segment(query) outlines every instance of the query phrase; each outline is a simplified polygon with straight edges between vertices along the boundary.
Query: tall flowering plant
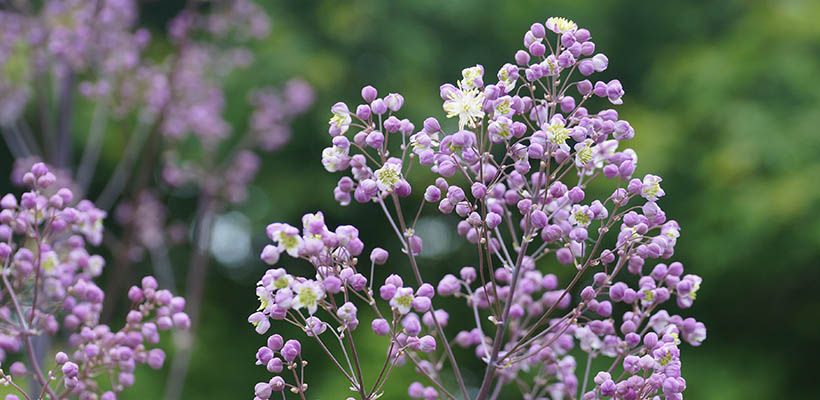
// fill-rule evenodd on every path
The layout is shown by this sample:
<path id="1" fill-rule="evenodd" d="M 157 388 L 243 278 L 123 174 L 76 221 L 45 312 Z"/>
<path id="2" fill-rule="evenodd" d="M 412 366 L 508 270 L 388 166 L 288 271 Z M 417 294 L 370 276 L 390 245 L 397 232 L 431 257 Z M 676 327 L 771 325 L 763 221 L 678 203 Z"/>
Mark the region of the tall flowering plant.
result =
<path id="1" fill-rule="evenodd" d="M 113 328 L 100 320 L 105 292 L 94 282 L 106 266 L 103 257 L 90 252 L 89 246 L 98 246 L 102 239 L 105 213 L 86 200 L 76 201 L 72 190 L 56 185 L 56 177 L 43 163 L 37 163 L 21 178 L 29 190 L 19 196 L 8 194 L 0 199 L 0 257 L 2 285 L 0 289 L 0 362 L 23 358 L 0 368 L 0 382 L 16 389 L 16 394 L 6 395 L 5 400 L 62 399 L 70 398 L 115 400 L 118 394 L 135 383 L 135 366 L 145 364 L 155 369 L 162 368 L 166 355 L 158 346 L 161 331 L 189 329 L 191 322 L 184 310 L 186 300 L 158 287 L 157 280 L 150 276 L 142 279 L 141 285 L 131 287 L 127 295 L 132 305 L 125 322 L 120 328 Z M 61 332 L 68 336 L 67 343 L 47 362 L 36 352 L 35 341 L 47 337 L 57 337 Z M 19 383 L 22 379 L 34 382 L 33 389 L 25 390 Z"/>
<path id="2" fill-rule="evenodd" d="M 686 383 L 681 374 L 680 345 L 685 342 L 696 347 L 707 337 L 703 323 L 675 314 L 672 304 L 683 310 L 693 305 L 702 278 L 684 272 L 683 264 L 671 261 L 680 231 L 677 221 L 669 220 L 657 202 L 665 195 L 659 175 L 636 177 L 637 153 L 626 146 L 635 131 L 613 108 L 591 111 L 590 105 L 621 105 L 624 91 L 619 80 L 595 81 L 586 78 L 608 69 L 609 58 L 598 52 L 589 32 L 567 19 L 555 17 L 532 25 L 524 36 L 524 47 L 492 77 L 481 65 L 465 68 L 459 81 L 440 86 L 445 116 L 457 119 L 457 129 L 445 130 L 436 118 L 426 118 L 419 128 L 399 115 L 405 99 L 395 92 L 382 97 L 371 85 L 361 89 L 363 103 L 352 108 L 342 102 L 334 104 L 328 130 L 333 144 L 322 151 L 322 163 L 328 172 L 343 172 L 333 195 L 342 206 L 355 202 L 370 205 L 383 214 L 410 265 L 411 275 L 390 274 L 384 281 L 375 282 L 374 266 L 389 263 L 389 252 L 375 246 L 364 260 L 365 247 L 354 226 L 328 227 L 321 212 L 304 215 L 301 228 L 278 222 L 266 228 L 272 243 L 264 248 L 260 258 L 269 265 L 278 265 L 282 256 L 303 260 L 313 267 L 313 273 L 300 277 L 282 266 L 267 271 L 257 285 L 260 308 L 248 318 L 261 336 L 286 323 L 301 329 L 304 338 L 286 338 L 273 333 L 256 354 L 256 361 L 274 376 L 254 387 L 255 400 L 284 397 L 288 391 L 304 400 L 309 389 L 301 345 L 319 346 L 349 385 L 351 398 L 375 399 L 381 396 L 394 368 L 409 363 L 423 379 L 406 389 L 412 399 L 499 399 L 518 391 L 523 399 L 681 399 Z M 426 202 L 442 213 L 458 216 L 457 233 L 475 248 L 474 263 L 435 280 L 418 265 L 424 239 L 413 230 Z M 384 338 L 385 361 L 377 376 L 364 376 L 354 332 L 362 325 Z M 412 192 L 409 175 L 423 167 L 438 176 L 424 190 L 423 202 L 414 214 L 406 214 L 404 201 Z M 466 380 L 464 354 L 453 347 L 468 348 L 484 367 L 477 382 Z M 471 326 L 449 327 L 449 314 L 455 311 L 470 315 Z M 455 297 L 465 307 L 459 311 L 440 308 L 436 303 L 439 297 Z M 596 199 L 589 185 L 601 179 L 615 189 Z"/>
<path id="3" fill-rule="evenodd" d="M 280 87 L 258 87 L 248 92 L 248 122 L 234 126 L 226 117 L 225 79 L 232 73 L 249 66 L 254 59 L 247 43 L 270 35 L 270 21 L 263 8 L 251 0 L 187 1 L 169 22 L 159 41 L 151 37 L 157 34 L 139 24 L 140 3 L 135 0 L 49 0 L 40 2 L 0 1 L 0 133 L 15 162 L 14 183 L 25 185 L 24 178 L 35 163 L 46 163 L 61 187 L 71 188 L 78 198 L 88 197 L 116 223 L 103 243 L 112 255 L 104 286 L 107 293 L 101 318 L 107 322 L 119 304 L 129 303 L 125 295 L 131 268 L 147 261 L 164 287 L 178 286 L 170 253 L 182 250 L 189 256 L 185 283 L 192 326 L 196 326 L 211 254 L 212 231 L 218 216 L 226 209 L 243 202 L 260 166 L 262 153 L 274 152 L 289 140 L 291 119 L 306 111 L 313 101 L 312 88 L 299 78 L 288 81 Z M 185 331 L 177 336 L 178 353 L 168 382 L 167 399 L 180 398 L 190 356 L 193 338 Z M 178 200 L 189 201 L 192 193 L 197 195 L 190 222 L 168 214 L 166 205 Z M 104 155 L 117 161 L 113 168 L 97 168 Z M 122 137 L 114 138 L 115 126 L 120 128 Z"/>

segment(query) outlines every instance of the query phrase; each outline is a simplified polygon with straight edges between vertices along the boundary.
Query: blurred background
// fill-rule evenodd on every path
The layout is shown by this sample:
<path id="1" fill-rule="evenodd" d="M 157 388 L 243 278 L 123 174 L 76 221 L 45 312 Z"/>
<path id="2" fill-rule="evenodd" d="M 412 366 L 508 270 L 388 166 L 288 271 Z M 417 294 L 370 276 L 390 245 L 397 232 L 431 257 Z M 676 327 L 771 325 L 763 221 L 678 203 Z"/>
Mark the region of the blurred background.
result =
<path id="1" fill-rule="evenodd" d="M 598 50 L 608 55 L 611 64 L 601 79 L 620 78 L 627 93 L 618 112 L 637 129 L 632 145 L 639 154 L 638 174 L 657 173 L 664 177 L 662 208 L 683 227 L 675 257 L 705 280 L 691 314 L 708 325 L 708 338 L 701 348 L 684 347 L 682 356 L 689 399 L 742 399 L 793 398 L 818 392 L 814 381 L 820 349 L 820 52 L 820 2 L 811 0 L 749 1 L 676 0 L 653 2 L 617 0 L 598 2 L 423 0 L 401 1 L 360 0 L 350 1 L 259 1 L 272 18 L 270 37 L 250 43 L 254 64 L 227 77 L 225 119 L 241 127 L 250 113 L 246 100 L 249 89 L 300 77 L 313 86 L 316 96 L 313 109 L 293 121 L 291 142 L 263 158 L 260 173 L 250 187 L 246 201 L 219 211 L 210 248 L 215 261 L 207 279 L 201 322 L 183 399 L 244 399 L 268 373 L 253 364 L 255 350 L 264 343 L 245 320 L 258 305 L 253 286 L 267 267 L 256 256 L 267 241 L 263 227 L 278 220 L 296 225 L 303 213 L 323 210 L 330 225 L 356 223 L 366 245 L 397 249 L 387 225 L 373 207 L 355 204 L 342 208 L 333 201 L 332 190 L 339 176 L 324 172 L 319 153 L 330 142 L 326 132 L 330 106 L 338 100 L 356 104 L 361 86 L 372 84 L 383 94 L 400 91 L 405 97 L 404 115 L 418 124 L 427 116 L 443 117 L 437 87 L 458 78 L 462 68 L 479 63 L 491 72 L 511 60 L 531 22 L 564 15 L 591 31 Z M 421 231 L 440 239 L 426 247 L 422 266 L 431 280 L 468 262 L 451 220 L 431 218 L 423 220 Z M 310 398 L 335 400 L 345 384 L 327 368 L 319 351 L 308 349 Z M 150 28 L 158 45 L 152 50 L 161 54 L 164 28 L 183 6 L 183 1 L 141 1 L 139 23 Z M 167 371 L 143 371 L 125 399 L 162 399 Z M 397 371 L 385 398 L 404 398 L 405 387 L 416 376 L 409 367 Z M 196 199 L 182 197 L 170 205 L 170 215 L 188 215 Z M 113 169 L 118 152 L 105 150 L 122 144 L 112 141 L 103 149 L 100 170 Z M 378 364 L 383 360 L 383 343 L 369 340 L 364 357 Z M 188 248 L 169 254 L 176 272 L 184 277 Z M 11 154 L 0 148 L 2 177 L 11 173 Z M 135 267 L 134 276 L 152 272 L 148 264 Z"/>

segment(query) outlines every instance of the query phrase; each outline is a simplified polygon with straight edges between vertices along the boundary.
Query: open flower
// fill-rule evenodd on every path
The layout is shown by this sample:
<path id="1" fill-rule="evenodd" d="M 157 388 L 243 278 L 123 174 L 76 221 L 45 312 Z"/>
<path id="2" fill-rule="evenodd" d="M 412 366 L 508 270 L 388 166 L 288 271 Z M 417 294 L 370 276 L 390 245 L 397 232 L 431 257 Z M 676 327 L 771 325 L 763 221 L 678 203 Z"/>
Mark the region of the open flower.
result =
<path id="1" fill-rule="evenodd" d="M 299 234 L 299 230 L 291 225 L 276 223 L 268 226 L 267 231 L 268 236 L 280 249 L 285 251 L 292 257 L 298 257 L 300 248 L 303 242 L 303 238 Z"/>
<path id="2" fill-rule="evenodd" d="M 374 173 L 378 187 L 382 192 L 389 193 L 393 191 L 399 184 L 402 178 L 401 165 L 397 163 L 387 162 L 380 168 L 374 172 Z"/>
<path id="3" fill-rule="evenodd" d="M 509 118 L 503 117 L 498 117 L 497 119 L 489 124 L 488 131 L 493 142 L 499 143 L 510 138 L 512 134 L 512 122 Z"/>
<path id="4" fill-rule="evenodd" d="M 471 89 L 467 90 L 459 89 L 453 89 L 449 94 L 443 106 L 448 118 L 459 117 L 459 129 L 463 129 L 466 125 L 471 128 L 476 128 L 476 122 L 484 117 L 485 114 L 482 107 L 484 99 L 484 94 L 477 89 Z"/>
<path id="5" fill-rule="evenodd" d="M 501 67 L 497 75 L 499 82 L 503 84 L 508 94 L 514 89 L 517 81 L 519 77 L 519 73 L 518 68 L 514 65 L 508 63 Z"/>
<path id="6" fill-rule="evenodd" d="M 571 131 L 570 129 L 566 128 L 564 121 L 558 118 L 553 118 L 548 125 L 544 129 L 547 135 L 549 142 L 560 146 L 565 144 L 570 135 Z"/>
<path id="7" fill-rule="evenodd" d="M 315 281 L 309 280 L 293 284 L 293 291 L 295 294 L 291 306 L 293 309 L 298 310 L 303 308 L 307 308 L 309 314 L 314 314 L 318 308 L 319 302 L 323 299 L 325 294 L 321 284 Z"/>
<path id="8" fill-rule="evenodd" d="M 483 80 L 484 70 L 483 66 L 477 65 L 473 67 L 462 69 L 462 75 L 463 79 L 458 82 L 460 88 L 467 90 L 478 89 L 484 86 Z"/>
<path id="9" fill-rule="evenodd" d="M 641 189 L 641 196 L 650 201 L 655 201 L 659 198 L 664 196 L 666 194 L 660 186 L 660 182 L 663 180 L 659 176 L 648 174 L 643 178 Z"/>
<path id="10" fill-rule="evenodd" d="M 401 287 L 397 289 L 395 294 L 390 301 L 390 306 L 397 310 L 402 315 L 409 313 L 411 311 L 414 297 L 412 288 Z"/>
<path id="11" fill-rule="evenodd" d="M 549 29 L 556 33 L 562 34 L 563 33 L 572 32 L 578 29 L 577 24 L 571 20 L 561 17 L 551 17 L 547 19 L 545 26 Z"/>

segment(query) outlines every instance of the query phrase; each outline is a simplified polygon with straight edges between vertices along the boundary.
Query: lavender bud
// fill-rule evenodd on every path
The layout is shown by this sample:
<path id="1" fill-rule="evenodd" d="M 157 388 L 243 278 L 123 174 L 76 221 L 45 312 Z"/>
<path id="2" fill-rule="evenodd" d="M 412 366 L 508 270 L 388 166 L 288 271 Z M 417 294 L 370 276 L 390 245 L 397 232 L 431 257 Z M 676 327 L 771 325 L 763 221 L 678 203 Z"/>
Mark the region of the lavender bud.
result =
<path id="1" fill-rule="evenodd" d="M 379 98 L 372 101 L 370 105 L 371 110 L 377 115 L 382 115 L 386 113 L 388 109 L 387 106 L 383 100 Z"/>
<path id="2" fill-rule="evenodd" d="M 378 265 L 383 265 L 387 260 L 390 254 L 386 250 L 377 247 L 371 251 L 370 258 L 372 262 Z"/>
<path id="3" fill-rule="evenodd" d="M 528 65 L 530 61 L 530 54 L 522 50 L 520 50 L 516 52 L 515 57 L 514 57 L 517 65 L 522 66 Z"/>
<path id="4" fill-rule="evenodd" d="M 378 94 L 377 90 L 372 86 L 368 85 L 368 86 L 363 87 L 361 91 L 361 95 L 364 101 L 370 103 L 374 101 L 377 98 Z"/>
<path id="5" fill-rule="evenodd" d="M 375 334 L 381 336 L 385 336 L 389 333 L 390 329 L 389 323 L 384 319 L 378 318 L 380 319 L 374 319 L 371 324 L 372 329 Z"/>
<path id="6" fill-rule="evenodd" d="M 371 116 L 371 110 L 369 106 L 365 104 L 361 104 L 363 105 L 358 105 L 355 113 L 357 117 L 363 120 L 369 120 Z"/>

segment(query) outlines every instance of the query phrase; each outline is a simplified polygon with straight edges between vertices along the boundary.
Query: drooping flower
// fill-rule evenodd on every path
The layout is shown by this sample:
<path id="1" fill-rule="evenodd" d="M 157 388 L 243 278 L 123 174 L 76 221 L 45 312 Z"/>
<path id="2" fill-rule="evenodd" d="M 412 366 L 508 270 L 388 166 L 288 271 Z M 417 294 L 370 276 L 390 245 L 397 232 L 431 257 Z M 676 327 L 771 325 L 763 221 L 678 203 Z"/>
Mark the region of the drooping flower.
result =
<path id="1" fill-rule="evenodd" d="M 323 322 L 318 317 L 312 316 L 306 319 L 304 328 L 307 336 L 319 336 L 326 331 L 327 327 L 327 323 Z"/>
<path id="2" fill-rule="evenodd" d="M 322 152 L 322 164 L 328 172 L 335 172 L 346 169 L 349 162 L 349 147 L 334 146 L 325 148 Z"/>
<path id="3" fill-rule="evenodd" d="M 333 116 L 329 121 L 329 132 L 331 136 L 337 136 L 342 135 L 347 132 L 352 121 L 349 110 L 346 104 L 339 102 L 334 104 L 331 110 Z"/>
<path id="4" fill-rule="evenodd" d="M 261 335 L 267 332 L 270 327 L 270 321 L 265 315 L 260 312 L 256 312 L 248 318 L 248 322 L 252 324 L 255 328 L 256 332 Z"/>
<path id="5" fill-rule="evenodd" d="M 514 65 L 508 63 L 501 67 L 497 75 L 500 84 L 502 82 L 508 94 L 514 89 L 518 80 L 519 76 L 518 68 Z"/>
<path id="6" fill-rule="evenodd" d="M 655 201 L 659 198 L 664 196 L 666 194 L 660 186 L 662 180 L 659 176 L 648 174 L 643 178 L 641 189 L 641 196 L 650 201 Z"/>

